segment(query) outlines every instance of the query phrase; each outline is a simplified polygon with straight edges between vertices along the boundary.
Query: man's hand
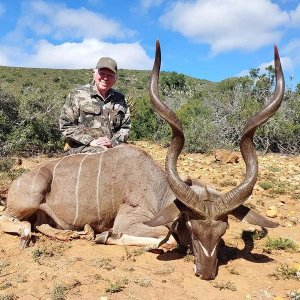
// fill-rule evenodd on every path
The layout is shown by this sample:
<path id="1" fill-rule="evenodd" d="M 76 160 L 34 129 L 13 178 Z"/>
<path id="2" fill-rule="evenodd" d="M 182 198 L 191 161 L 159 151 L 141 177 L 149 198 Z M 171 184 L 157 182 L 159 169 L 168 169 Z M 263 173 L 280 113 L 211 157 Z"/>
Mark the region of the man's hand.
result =
<path id="1" fill-rule="evenodd" d="M 90 146 L 97 147 L 112 148 L 112 144 L 110 139 L 106 136 L 102 137 L 100 137 L 91 141 L 90 144 Z"/>

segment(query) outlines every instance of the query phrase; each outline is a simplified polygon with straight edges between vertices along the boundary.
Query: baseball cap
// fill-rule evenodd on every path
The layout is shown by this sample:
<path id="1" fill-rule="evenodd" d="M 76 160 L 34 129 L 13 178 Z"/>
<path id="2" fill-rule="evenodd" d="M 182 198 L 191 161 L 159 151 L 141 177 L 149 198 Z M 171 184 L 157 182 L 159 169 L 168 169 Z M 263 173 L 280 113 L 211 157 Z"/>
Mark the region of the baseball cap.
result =
<path id="1" fill-rule="evenodd" d="M 98 62 L 96 66 L 97 69 L 103 68 L 107 68 L 111 70 L 112 72 L 117 73 L 117 64 L 115 60 L 109 57 L 101 57 Z"/>

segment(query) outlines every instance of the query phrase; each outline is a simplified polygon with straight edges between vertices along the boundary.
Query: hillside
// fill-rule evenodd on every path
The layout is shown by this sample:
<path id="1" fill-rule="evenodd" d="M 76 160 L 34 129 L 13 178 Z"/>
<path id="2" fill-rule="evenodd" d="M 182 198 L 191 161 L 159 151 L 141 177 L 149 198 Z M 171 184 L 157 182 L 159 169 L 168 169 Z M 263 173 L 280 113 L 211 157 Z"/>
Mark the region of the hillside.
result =
<path id="1" fill-rule="evenodd" d="M 86 69 L 73 70 L 61 69 L 20 68 L 18 67 L 8 67 L 0 66 L 0 89 L 17 98 L 23 98 L 30 93 L 33 93 L 40 96 L 46 94 L 50 100 L 60 96 L 62 103 L 70 90 L 76 86 L 91 82 L 92 78 L 92 70 Z M 150 76 L 150 71 L 137 71 L 120 69 L 118 72 L 118 80 L 115 87 L 124 93 L 130 98 L 134 99 L 148 94 L 148 84 Z M 193 89 L 200 92 L 210 89 L 215 83 L 186 76 L 186 85 L 188 89 Z M 171 74 L 168 72 L 162 72 L 162 74 Z"/>
<path id="2" fill-rule="evenodd" d="M 177 114 L 183 125 L 186 138 L 185 149 L 189 152 L 198 152 L 203 153 L 211 151 L 215 148 L 237 148 L 244 122 L 261 107 L 271 99 L 274 86 L 274 76 L 268 68 L 268 73 L 251 77 L 229 78 L 217 83 L 190 77 L 174 72 L 161 72 L 160 79 L 160 92 L 162 100 Z M 13 154 L 17 152 L 29 153 L 51 153 L 61 151 L 63 144 L 58 126 L 58 120 L 61 108 L 70 90 L 76 86 L 90 82 L 92 77 L 92 70 L 64 70 L 28 68 L 0 67 L 0 137 L 1 155 Z M 150 71 L 119 70 L 118 79 L 115 87 L 125 94 L 132 111 L 132 128 L 130 140 L 150 140 L 163 144 L 168 144 L 170 136 L 169 128 L 153 112 L 149 99 L 148 86 Z M 300 94 L 287 89 L 282 106 L 277 114 L 263 127 L 258 130 L 255 141 L 258 150 L 286 153 L 300 153 Z"/>

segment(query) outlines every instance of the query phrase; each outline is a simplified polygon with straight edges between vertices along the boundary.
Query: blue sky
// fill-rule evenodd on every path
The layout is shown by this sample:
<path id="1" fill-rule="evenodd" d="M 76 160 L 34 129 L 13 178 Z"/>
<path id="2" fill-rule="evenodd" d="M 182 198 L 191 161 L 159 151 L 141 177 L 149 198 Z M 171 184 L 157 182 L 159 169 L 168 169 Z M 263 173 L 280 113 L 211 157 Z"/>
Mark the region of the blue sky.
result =
<path id="1" fill-rule="evenodd" d="M 263 68 L 273 62 L 273 44 L 277 43 L 281 57 L 287 85 L 295 85 L 300 82 L 300 2 L 295 0 L 180 0 L 134 0 L 130 1 L 120 0 L 89 0 L 85 1 L 77 0 L 62 1 L 40 0 L 17 1 L 13 0 L 0 0 L 0 65 L 11 66 L 76 69 L 81 68 L 93 68 L 100 56 L 110 56 L 116 59 L 120 68 L 129 69 L 149 70 L 152 66 L 156 39 L 160 39 L 162 50 L 162 71 L 174 71 L 198 78 L 217 81 L 247 73 L 251 68 Z"/>

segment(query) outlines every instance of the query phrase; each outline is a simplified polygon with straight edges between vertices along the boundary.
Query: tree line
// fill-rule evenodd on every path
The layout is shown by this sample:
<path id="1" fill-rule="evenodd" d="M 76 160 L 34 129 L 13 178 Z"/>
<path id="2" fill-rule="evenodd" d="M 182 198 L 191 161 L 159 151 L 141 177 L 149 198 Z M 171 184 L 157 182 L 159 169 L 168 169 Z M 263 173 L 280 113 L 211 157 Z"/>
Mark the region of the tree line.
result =
<path id="1" fill-rule="evenodd" d="M 238 147 L 239 140 L 245 121 L 257 111 L 271 99 L 275 81 L 274 67 L 270 66 L 264 70 L 252 69 L 248 76 L 228 78 L 220 82 L 213 82 L 193 78 L 174 72 L 162 72 L 160 78 L 160 92 L 162 100 L 177 114 L 182 123 L 186 139 L 185 150 L 189 152 L 196 152 L 205 153 L 217 148 L 233 149 Z M 90 82 L 92 77 L 92 70 L 61 70 L 0 67 L 0 156 L 11 155 L 18 153 L 28 154 L 61 152 L 63 148 L 63 142 L 58 125 L 60 110 L 70 90 L 77 85 Z M 117 88 L 125 93 L 132 110 L 132 130 L 130 140 L 140 140 L 147 139 L 166 145 L 170 142 L 170 129 L 153 111 L 149 100 L 148 87 L 150 72 L 146 71 L 140 71 L 120 70 Z M 280 109 L 266 124 L 259 128 L 255 137 L 256 149 L 266 152 L 274 152 L 292 154 L 300 154 L 300 84 L 293 90 L 291 86 L 287 86 L 284 100 Z"/>

